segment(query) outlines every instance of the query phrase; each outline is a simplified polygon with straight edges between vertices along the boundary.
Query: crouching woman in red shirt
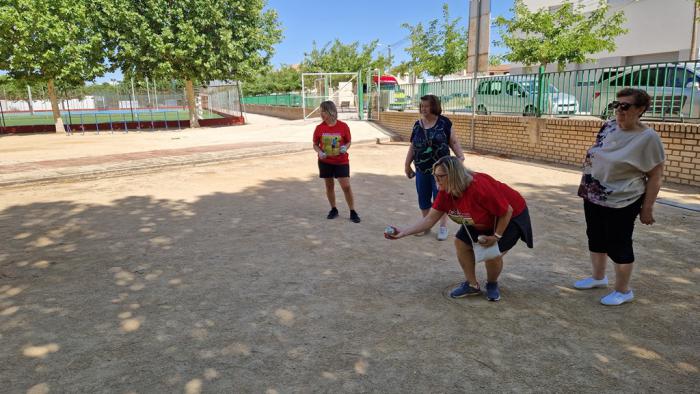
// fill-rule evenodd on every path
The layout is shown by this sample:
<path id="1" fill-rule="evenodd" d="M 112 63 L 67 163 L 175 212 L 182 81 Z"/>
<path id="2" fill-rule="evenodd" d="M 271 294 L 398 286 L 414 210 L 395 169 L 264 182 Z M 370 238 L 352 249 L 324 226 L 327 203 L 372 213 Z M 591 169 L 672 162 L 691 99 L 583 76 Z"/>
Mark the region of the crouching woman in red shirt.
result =
<path id="1" fill-rule="evenodd" d="M 467 280 L 451 291 L 450 296 L 456 299 L 483 293 L 476 278 L 474 242 L 486 247 L 490 247 L 497 243 L 501 254 L 484 261 L 487 274 L 486 290 L 488 301 L 500 301 L 500 292 L 498 286 L 498 279 L 503 267 L 502 256 L 520 240 L 526 243 L 529 248 L 533 247 L 532 229 L 526 202 L 517 191 L 485 174 L 469 171 L 456 157 L 446 156 L 437 161 L 433 167 L 433 172 L 439 191 L 436 199 L 427 216 L 412 225 L 405 228 L 395 227 L 396 234 L 385 236 L 390 239 L 397 239 L 420 232 L 432 227 L 445 212 L 454 221 L 462 226 L 456 235 L 455 243 L 457 256 Z"/>

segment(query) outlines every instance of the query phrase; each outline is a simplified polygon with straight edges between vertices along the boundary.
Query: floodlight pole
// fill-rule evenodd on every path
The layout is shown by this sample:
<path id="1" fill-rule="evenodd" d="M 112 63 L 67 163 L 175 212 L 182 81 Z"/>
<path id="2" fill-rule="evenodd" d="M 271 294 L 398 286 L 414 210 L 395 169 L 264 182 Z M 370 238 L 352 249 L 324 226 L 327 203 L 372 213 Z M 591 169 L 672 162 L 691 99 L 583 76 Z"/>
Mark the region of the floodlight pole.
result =
<path id="1" fill-rule="evenodd" d="M 377 97 L 377 121 L 381 120 L 380 119 L 381 98 L 382 100 L 381 93 L 381 70 L 377 69 L 378 75 Z"/>
<path id="2" fill-rule="evenodd" d="M 471 93 L 472 109 L 470 140 L 471 149 L 475 150 L 475 131 L 476 109 L 477 103 L 476 99 L 477 79 L 479 70 L 480 54 L 480 37 L 481 33 L 480 29 L 481 25 L 481 0 L 477 0 L 477 16 L 475 52 L 476 56 L 475 62 L 474 73 L 472 81 L 472 91 Z"/>
<path id="3" fill-rule="evenodd" d="M 135 120 L 134 115 L 133 106 L 133 102 L 135 99 L 134 87 L 133 76 L 131 79 L 131 93 L 130 106 L 132 119 L 132 123 Z"/>
<path id="4" fill-rule="evenodd" d="M 5 119 L 4 118 L 4 112 L 2 108 L 2 101 L 0 101 L 0 119 L 1 117 L 3 127 L 6 127 Z M 7 101 L 6 99 L 5 101 Z"/>
<path id="5" fill-rule="evenodd" d="M 698 19 L 698 10 L 700 6 L 697 2 L 694 1 L 693 9 L 694 8 L 692 25 L 691 40 L 690 52 L 689 61 L 693 61 L 697 60 L 697 41 Z"/>
<path id="6" fill-rule="evenodd" d="M 304 73 L 302 73 L 302 103 L 303 119 L 306 119 L 306 110 L 305 101 L 306 103 L 305 96 L 305 88 L 304 77 Z"/>

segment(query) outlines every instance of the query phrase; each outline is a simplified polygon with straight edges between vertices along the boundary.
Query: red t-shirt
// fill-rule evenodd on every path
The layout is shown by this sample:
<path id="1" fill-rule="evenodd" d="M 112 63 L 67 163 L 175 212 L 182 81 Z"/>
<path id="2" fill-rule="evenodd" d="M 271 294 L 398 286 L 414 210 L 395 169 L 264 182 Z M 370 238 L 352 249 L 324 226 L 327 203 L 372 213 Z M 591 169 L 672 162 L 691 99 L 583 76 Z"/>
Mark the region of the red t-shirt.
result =
<path id="1" fill-rule="evenodd" d="M 349 128 L 347 124 L 337 119 L 335 125 L 330 126 L 324 122 L 316 126 L 313 136 L 313 142 L 315 146 L 319 146 L 327 156 L 322 162 L 335 165 L 349 164 L 349 157 L 348 152 L 340 154 L 340 146 L 351 143 L 351 136 Z"/>
<path id="2" fill-rule="evenodd" d="M 457 223 L 471 225 L 480 230 L 493 230 L 495 217 L 505 215 L 509 204 L 513 210 L 512 217 L 517 216 L 525 210 L 526 204 L 525 200 L 516 190 L 484 173 L 474 173 L 473 180 L 464 192 L 460 198 L 455 198 L 446 192 L 441 190 L 434 201 L 433 208 L 439 211 L 446 212 L 450 218 Z"/>

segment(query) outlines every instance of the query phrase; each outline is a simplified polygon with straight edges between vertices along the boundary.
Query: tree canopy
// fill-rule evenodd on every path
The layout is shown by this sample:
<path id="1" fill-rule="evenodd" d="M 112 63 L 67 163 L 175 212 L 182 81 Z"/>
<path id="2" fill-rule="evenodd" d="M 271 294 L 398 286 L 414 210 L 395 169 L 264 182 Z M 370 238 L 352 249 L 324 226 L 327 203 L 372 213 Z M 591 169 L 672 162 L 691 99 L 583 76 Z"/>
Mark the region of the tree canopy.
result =
<path id="1" fill-rule="evenodd" d="M 106 70 L 105 59 L 107 55 L 103 41 L 103 36 L 94 24 L 92 4 L 89 0 L 5 0 L 0 8 L 0 69 L 7 71 L 10 76 L 21 84 L 33 84 L 38 82 L 47 83 L 57 131 L 62 131 L 63 127 L 57 100 L 56 87 L 64 89 L 80 85 L 103 74 Z"/>
<path id="2" fill-rule="evenodd" d="M 448 4 L 443 4 L 442 10 L 443 14 L 441 23 L 437 18 L 428 22 L 426 29 L 421 22 L 414 26 L 405 23 L 401 26 L 409 31 L 411 43 L 406 49 L 412 59 L 406 66 L 418 75 L 424 72 L 441 79 L 445 76 L 464 69 L 466 63 L 467 49 L 467 32 L 465 27 L 459 25 L 461 18 L 450 19 Z"/>
<path id="3" fill-rule="evenodd" d="M 46 82 L 53 79 L 59 85 L 65 87 L 78 86 L 103 74 L 106 69 L 105 60 L 107 53 L 104 48 L 102 34 L 95 28 L 92 15 L 93 11 L 86 0 L 8 0 L 0 9 L 0 69 L 6 70 L 11 77 L 18 80 Z"/>
<path id="4" fill-rule="evenodd" d="M 97 20 L 102 31 L 106 31 L 111 63 L 125 71 L 139 77 L 180 78 L 185 80 L 188 105 L 190 112 L 190 121 L 193 128 L 198 125 L 194 103 L 194 84 L 215 80 L 245 79 L 268 64 L 273 52 L 273 45 L 281 41 L 281 32 L 275 10 L 263 11 L 265 0 L 95 0 L 99 11 Z"/>
<path id="5" fill-rule="evenodd" d="M 298 67 L 283 65 L 279 69 L 271 70 L 266 73 L 260 74 L 243 84 L 244 94 L 249 95 L 265 94 L 275 92 L 279 93 L 300 91 L 301 87 L 301 72 Z"/>
<path id="6" fill-rule="evenodd" d="M 281 31 L 275 10 L 263 11 L 264 0 L 97 0 L 101 11 L 100 25 L 108 37 L 108 45 L 112 50 L 110 58 L 113 64 L 126 72 L 133 70 L 136 76 L 145 76 L 188 79 L 197 81 L 244 79 L 267 64 L 273 53 L 273 46 L 281 40 Z"/>
<path id="7" fill-rule="evenodd" d="M 494 44 L 505 47 L 510 51 L 503 57 L 509 61 L 522 63 L 529 66 L 538 64 L 543 66 L 556 63 L 561 70 L 568 63 L 583 63 L 590 60 L 589 55 L 606 50 L 613 51 L 616 47 L 614 38 L 628 31 L 621 27 L 625 20 L 624 14 L 621 10 L 607 17 L 609 7 L 605 1 L 600 0 L 597 8 L 588 14 L 584 13 L 582 5 L 575 6 L 568 0 L 555 10 L 540 9 L 534 12 L 528 9 L 522 0 L 515 0 L 512 19 L 507 19 L 501 16 L 495 19 L 495 23 L 500 30 L 502 40 Z"/>
<path id="8" fill-rule="evenodd" d="M 385 69 L 389 63 L 389 59 L 381 54 L 375 56 L 374 53 L 378 45 L 378 40 L 373 41 L 360 47 L 360 43 L 356 41 L 348 44 L 343 44 L 340 40 L 336 39 L 320 48 L 313 42 L 311 51 L 304 54 L 304 59 L 301 66 L 304 72 L 355 72 L 360 70 L 369 68 L 374 69 Z"/>

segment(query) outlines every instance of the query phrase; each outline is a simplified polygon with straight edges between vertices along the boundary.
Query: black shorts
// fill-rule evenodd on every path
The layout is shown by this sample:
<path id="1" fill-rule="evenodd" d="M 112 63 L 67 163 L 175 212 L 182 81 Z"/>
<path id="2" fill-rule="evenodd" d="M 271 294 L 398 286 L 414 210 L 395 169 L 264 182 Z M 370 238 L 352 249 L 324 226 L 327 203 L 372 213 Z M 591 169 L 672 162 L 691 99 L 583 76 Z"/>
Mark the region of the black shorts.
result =
<path id="1" fill-rule="evenodd" d="M 636 218 L 639 214 L 644 196 L 625 208 L 612 208 L 599 205 L 584 200 L 584 210 L 587 227 L 586 232 L 588 239 L 589 251 L 596 253 L 606 253 L 611 260 L 618 264 L 628 264 L 634 262 L 633 242 L 632 237 Z"/>
<path id="2" fill-rule="evenodd" d="M 318 163 L 320 178 L 344 178 L 350 176 L 350 171 L 349 164 L 345 164 L 337 165 L 325 163 L 319 160 Z"/>
<path id="3" fill-rule="evenodd" d="M 505 252 L 511 249 L 520 240 L 526 243 L 529 248 L 533 248 L 533 239 L 531 223 L 527 206 L 517 217 L 512 217 L 501 238 L 498 242 L 499 250 Z M 464 242 L 468 245 L 471 245 L 471 241 L 465 229 L 468 228 L 471 236 L 476 242 L 478 235 L 493 235 L 493 231 L 480 231 L 471 226 L 461 226 L 459 231 L 457 232 L 456 237 Z"/>

